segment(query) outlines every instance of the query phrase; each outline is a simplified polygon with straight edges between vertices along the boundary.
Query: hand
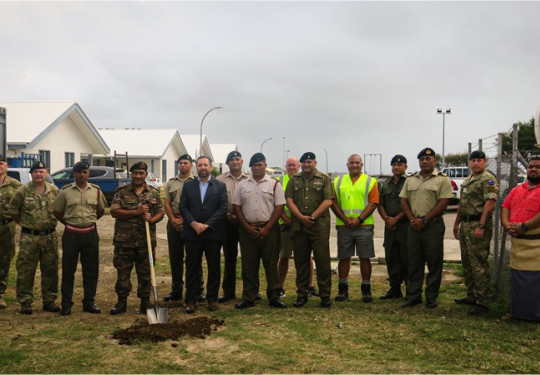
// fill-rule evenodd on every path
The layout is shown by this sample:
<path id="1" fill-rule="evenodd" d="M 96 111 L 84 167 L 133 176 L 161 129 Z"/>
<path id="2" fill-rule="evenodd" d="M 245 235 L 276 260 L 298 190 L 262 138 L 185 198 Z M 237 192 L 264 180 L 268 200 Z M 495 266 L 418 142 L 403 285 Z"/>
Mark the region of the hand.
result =
<path id="1" fill-rule="evenodd" d="M 460 227 L 460 223 L 456 222 L 454 224 L 453 232 L 455 239 L 459 240 Z"/>
<path id="2" fill-rule="evenodd" d="M 290 226 L 292 224 L 292 220 L 290 218 L 286 217 L 284 219 L 283 217 L 284 224 L 288 226 Z"/>
<path id="3" fill-rule="evenodd" d="M 255 239 L 258 239 L 259 233 L 259 229 L 250 225 L 248 225 L 247 231 L 250 236 Z"/>
<path id="4" fill-rule="evenodd" d="M 152 217 L 150 213 L 148 212 L 147 212 L 143 214 L 143 219 L 146 221 L 150 222 Z"/>
<path id="5" fill-rule="evenodd" d="M 138 215 L 144 216 L 145 213 L 149 213 L 150 212 L 149 207 L 148 205 L 141 203 L 139 203 L 138 206 L 137 211 Z"/>
<path id="6" fill-rule="evenodd" d="M 508 222 L 509 223 L 503 224 L 503 225 L 506 232 L 510 235 L 514 237 L 517 236 L 516 230 L 515 227 L 516 223 L 512 223 Z"/>
<path id="7" fill-rule="evenodd" d="M 425 225 L 422 218 L 416 218 L 412 220 L 411 221 L 411 225 L 412 229 L 418 232 L 422 231 L 424 229 Z"/>
<path id="8" fill-rule="evenodd" d="M 304 228 L 307 229 L 311 228 L 315 222 L 315 220 L 313 217 L 309 216 L 302 215 L 302 216 L 300 219 L 301 222 Z"/>
<path id="9" fill-rule="evenodd" d="M 387 220 L 385 222 L 386 226 L 390 229 L 394 228 L 397 225 L 398 221 L 396 217 L 387 217 Z"/>
<path id="10" fill-rule="evenodd" d="M 478 227 L 475 229 L 473 234 L 476 239 L 483 239 L 484 237 L 485 230 Z"/>
<path id="11" fill-rule="evenodd" d="M 258 232 L 258 239 L 261 240 L 265 238 L 269 234 L 270 230 L 266 225 L 265 227 L 261 228 L 260 229 Z"/>
<path id="12" fill-rule="evenodd" d="M 198 235 L 202 234 L 208 227 L 208 225 L 206 224 L 199 223 L 195 221 L 194 220 L 191 224 L 191 226 L 195 231 L 197 234 Z"/>

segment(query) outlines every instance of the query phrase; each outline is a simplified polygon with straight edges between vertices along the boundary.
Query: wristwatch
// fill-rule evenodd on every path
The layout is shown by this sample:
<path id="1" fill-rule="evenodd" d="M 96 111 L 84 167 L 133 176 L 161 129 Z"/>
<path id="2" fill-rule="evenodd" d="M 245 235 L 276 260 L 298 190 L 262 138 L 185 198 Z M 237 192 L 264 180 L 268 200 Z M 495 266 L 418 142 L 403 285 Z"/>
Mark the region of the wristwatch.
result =
<path id="1" fill-rule="evenodd" d="M 358 217 L 359 223 L 362 224 L 363 224 L 365 220 L 360 217 Z"/>
<path id="2" fill-rule="evenodd" d="M 427 225 L 429 222 L 429 220 L 425 218 L 424 217 L 422 221 L 424 225 Z"/>
<path id="3" fill-rule="evenodd" d="M 524 224 L 526 223 L 522 223 L 521 228 L 522 231 L 524 232 L 528 231 L 529 228 Z"/>
<path id="4" fill-rule="evenodd" d="M 480 223 L 478 226 L 479 229 L 485 229 L 485 224 Z"/>

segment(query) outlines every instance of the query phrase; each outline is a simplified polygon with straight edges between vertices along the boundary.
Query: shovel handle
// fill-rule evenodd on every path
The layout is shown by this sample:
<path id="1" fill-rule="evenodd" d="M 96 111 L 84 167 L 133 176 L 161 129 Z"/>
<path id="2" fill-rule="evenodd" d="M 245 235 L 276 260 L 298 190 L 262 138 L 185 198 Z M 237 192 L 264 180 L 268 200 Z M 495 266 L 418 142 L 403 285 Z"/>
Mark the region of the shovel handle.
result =
<path id="1" fill-rule="evenodd" d="M 154 261 L 152 251 L 149 223 L 145 219 L 145 227 L 147 243 L 149 261 L 151 278 L 152 288 L 156 288 L 157 284 L 156 283 L 154 267 Z"/>

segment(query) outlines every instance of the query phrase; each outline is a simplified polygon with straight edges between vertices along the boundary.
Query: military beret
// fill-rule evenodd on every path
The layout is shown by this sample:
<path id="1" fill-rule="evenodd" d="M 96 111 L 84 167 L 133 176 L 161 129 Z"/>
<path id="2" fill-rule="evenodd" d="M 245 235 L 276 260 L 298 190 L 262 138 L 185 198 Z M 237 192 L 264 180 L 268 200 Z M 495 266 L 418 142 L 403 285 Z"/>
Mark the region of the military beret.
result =
<path id="1" fill-rule="evenodd" d="M 266 161 L 265 156 L 261 153 L 255 153 L 251 158 L 249 163 L 249 167 L 253 166 L 253 164 L 260 162 Z"/>
<path id="2" fill-rule="evenodd" d="M 483 151 L 479 150 L 476 150 L 471 153 L 469 157 L 469 161 L 473 159 L 486 159 L 486 155 Z"/>
<path id="3" fill-rule="evenodd" d="M 182 160 L 188 160 L 189 162 L 193 162 L 193 161 L 192 157 L 188 154 L 184 154 L 180 156 L 177 163 L 178 163 Z"/>
<path id="4" fill-rule="evenodd" d="M 141 161 L 132 165 L 130 169 L 130 172 L 132 172 L 135 170 L 142 170 L 147 171 L 148 167 L 146 163 L 142 161 Z"/>
<path id="5" fill-rule="evenodd" d="M 30 173 L 31 172 L 37 169 L 47 169 L 47 168 L 44 163 L 40 161 L 37 161 L 33 163 L 30 169 Z"/>
<path id="6" fill-rule="evenodd" d="M 407 159 L 402 155 L 398 154 L 391 159 L 390 165 L 393 165 L 395 163 L 407 163 Z"/>
<path id="7" fill-rule="evenodd" d="M 6 162 L 4 161 L 6 161 L 3 155 L 0 154 L 0 161 Z"/>
<path id="8" fill-rule="evenodd" d="M 84 161 L 79 161 L 73 166 L 72 171 L 73 172 L 79 172 L 83 170 L 89 169 L 90 164 Z"/>
<path id="9" fill-rule="evenodd" d="M 238 157 L 242 157 L 241 153 L 237 151 L 231 151 L 227 156 L 226 160 L 226 164 L 228 164 L 233 158 Z"/>
<path id="10" fill-rule="evenodd" d="M 435 153 L 436 154 L 434 150 L 428 147 L 420 151 L 420 152 L 417 156 L 418 160 L 419 159 L 424 156 L 430 156 L 435 157 Z"/>
<path id="11" fill-rule="evenodd" d="M 314 153 L 312 152 L 305 152 L 301 157 L 299 161 L 302 162 L 309 159 L 310 160 L 316 160 L 316 157 Z"/>

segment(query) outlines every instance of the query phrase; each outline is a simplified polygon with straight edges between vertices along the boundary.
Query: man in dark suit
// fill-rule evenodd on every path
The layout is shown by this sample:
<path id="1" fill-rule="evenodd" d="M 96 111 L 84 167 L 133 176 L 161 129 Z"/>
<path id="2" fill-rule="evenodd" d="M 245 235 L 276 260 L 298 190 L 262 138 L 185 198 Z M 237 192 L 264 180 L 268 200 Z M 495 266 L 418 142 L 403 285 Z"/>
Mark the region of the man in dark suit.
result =
<path id="1" fill-rule="evenodd" d="M 227 212 L 228 199 L 225 185 L 211 177 L 212 166 L 210 158 L 206 156 L 199 156 L 196 166 L 199 178 L 187 181 L 183 187 L 179 206 L 181 215 L 184 220 L 184 227 L 181 238 L 185 239 L 186 255 L 186 312 L 191 313 L 195 312 L 197 296 L 199 292 L 200 272 L 203 252 L 205 253 L 208 267 L 207 294 L 208 307 L 211 312 L 218 309 L 217 303 L 220 279 L 220 251 L 223 235 L 223 220 Z"/>

